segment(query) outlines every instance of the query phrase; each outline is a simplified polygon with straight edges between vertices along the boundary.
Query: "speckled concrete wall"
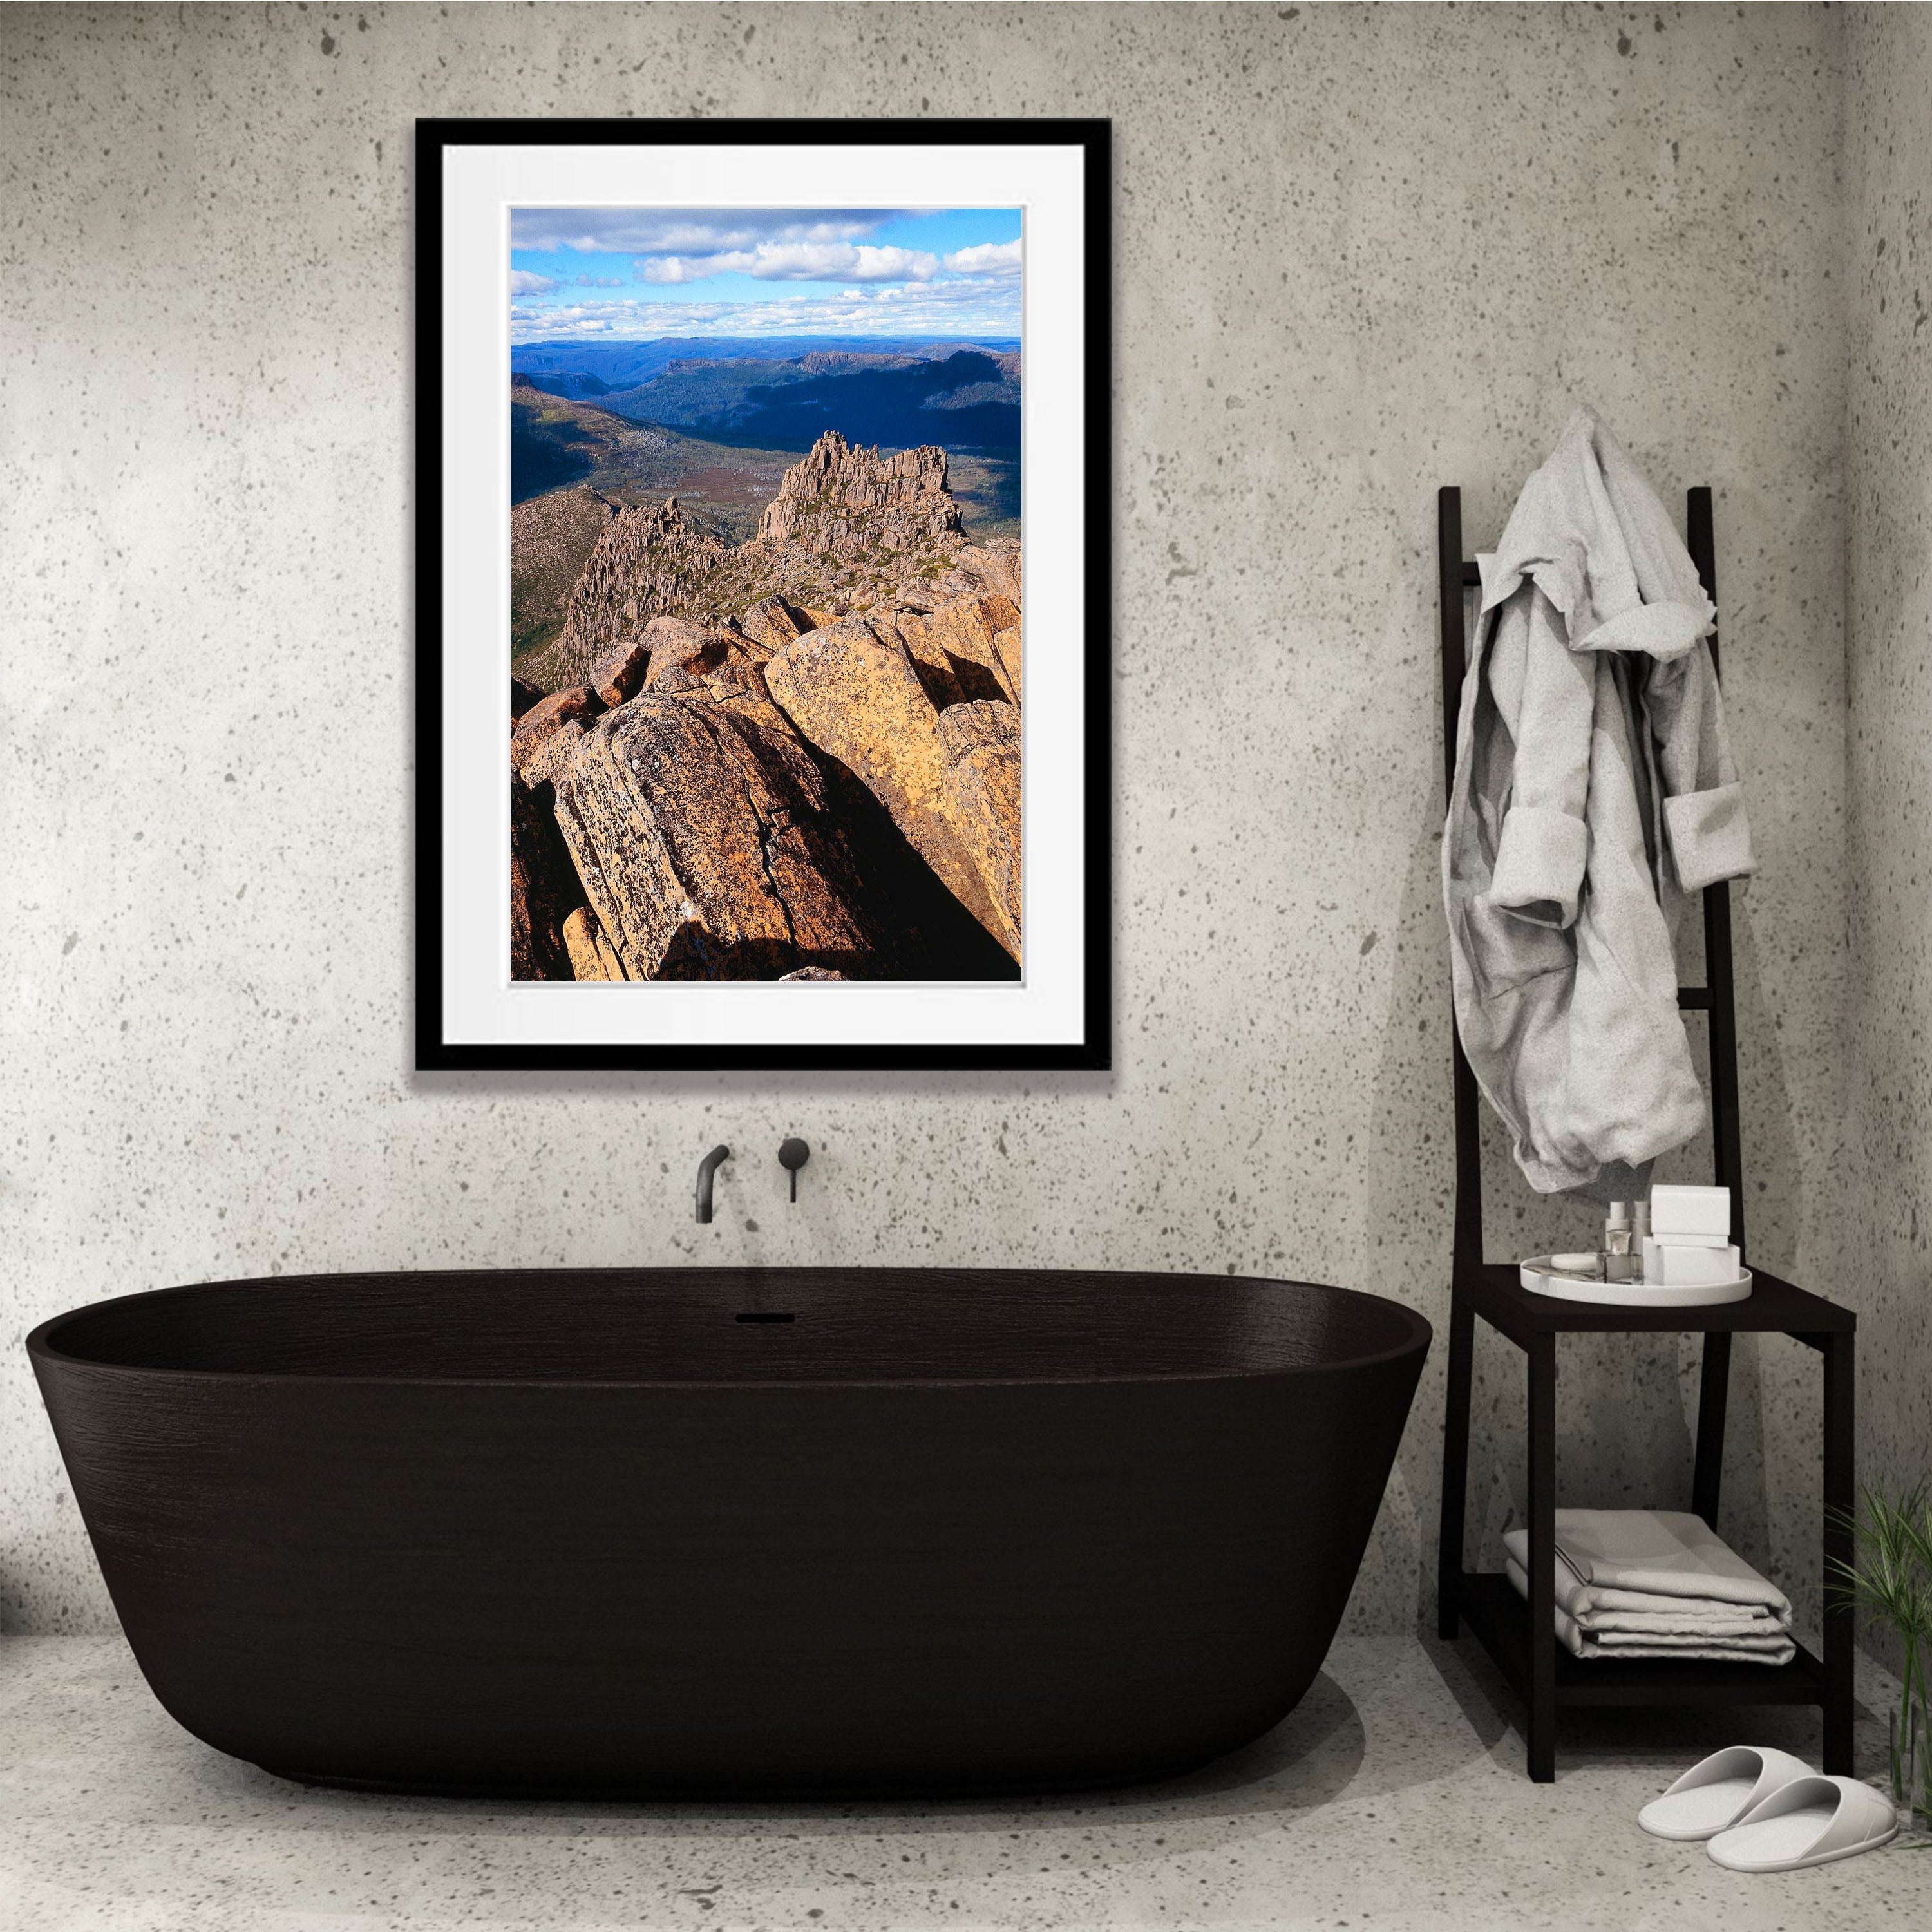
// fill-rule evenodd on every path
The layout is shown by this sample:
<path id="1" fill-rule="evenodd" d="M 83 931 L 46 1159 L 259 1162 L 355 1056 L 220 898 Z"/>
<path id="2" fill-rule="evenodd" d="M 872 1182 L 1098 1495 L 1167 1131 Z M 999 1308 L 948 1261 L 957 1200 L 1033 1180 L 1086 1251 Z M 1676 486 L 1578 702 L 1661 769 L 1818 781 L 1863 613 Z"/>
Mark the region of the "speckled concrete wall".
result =
<path id="1" fill-rule="evenodd" d="M 1918 8 L 1858 8 L 1848 33 L 1845 119 L 1850 266 L 1848 728 L 1850 1004 L 1848 1085 L 1861 1184 L 1863 1448 L 1871 1478 L 1908 1484 L 1932 1470 L 1932 11 Z"/>
<path id="2" fill-rule="evenodd" d="M 1765 869 L 1741 917 L 1739 962 L 1754 1230 L 1762 1258 L 1829 1286 L 1842 1272 L 1847 1192 L 1838 1053 L 1844 997 L 1843 304 L 1838 16 L 1811 7 L 1345 8 L 1275 6 L 0 8 L 0 500 L 4 531 L 4 1080 L 0 1082 L 0 1606 L 10 1628 L 98 1626 L 109 1615 L 17 1342 L 37 1318 L 105 1293 L 255 1270 L 682 1259 L 1079 1263 L 1300 1274 L 1382 1291 L 1443 1315 L 1448 1251 L 1448 993 L 1436 872 L 1441 790 L 1432 555 L 1436 485 L 1465 485 L 1471 540 L 1487 540 L 1577 397 L 1600 405 L 1666 495 L 1715 484 L 1733 719 Z M 1118 1072 L 1112 1078 L 418 1078 L 408 1072 L 411 928 L 411 123 L 417 115 L 923 113 L 1111 115 L 1117 128 Z M 1682 1500 L 1688 1493 L 1689 1356 L 1610 1344 L 1564 1353 L 1564 1486 L 1573 1501 Z M 1729 1527 L 1755 1559 L 1804 1585 L 1814 1531 L 1816 1393 L 1811 1358 L 1770 1342 L 1739 1349 Z M 1364 1626 L 1408 1628 L 1427 1587 L 1440 1429 L 1441 1360 L 1432 1364 L 1351 1612 Z M 1499 1343 L 1484 1352 L 1474 1502 L 1490 1546 L 1519 1488 L 1517 1366 Z M 1495 1252 L 1523 1251 L 1551 1224 L 1496 1168 Z M 694 1161 L 717 1138 L 737 1148 L 711 1228 L 689 1220 Z M 773 1150 L 793 1130 L 817 1150 L 793 1209 Z"/>

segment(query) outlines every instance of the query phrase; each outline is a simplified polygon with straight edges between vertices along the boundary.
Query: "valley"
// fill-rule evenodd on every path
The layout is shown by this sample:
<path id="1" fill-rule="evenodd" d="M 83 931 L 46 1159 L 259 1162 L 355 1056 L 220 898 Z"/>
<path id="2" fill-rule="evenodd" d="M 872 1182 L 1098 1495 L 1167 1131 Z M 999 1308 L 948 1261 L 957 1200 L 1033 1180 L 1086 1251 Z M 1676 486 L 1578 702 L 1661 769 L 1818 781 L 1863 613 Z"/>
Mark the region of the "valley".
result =
<path id="1" fill-rule="evenodd" d="M 568 600 L 608 524 L 621 512 L 676 498 L 685 527 L 728 550 L 748 542 L 788 471 L 829 428 L 886 454 L 934 444 L 948 452 L 947 482 L 968 538 L 977 543 L 1017 539 L 1021 532 L 1020 355 L 1005 344 L 845 342 L 834 338 L 518 344 L 511 352 L 512 668 L 547 686 L 560 668 L 554 648 L 565 628 Z"/>

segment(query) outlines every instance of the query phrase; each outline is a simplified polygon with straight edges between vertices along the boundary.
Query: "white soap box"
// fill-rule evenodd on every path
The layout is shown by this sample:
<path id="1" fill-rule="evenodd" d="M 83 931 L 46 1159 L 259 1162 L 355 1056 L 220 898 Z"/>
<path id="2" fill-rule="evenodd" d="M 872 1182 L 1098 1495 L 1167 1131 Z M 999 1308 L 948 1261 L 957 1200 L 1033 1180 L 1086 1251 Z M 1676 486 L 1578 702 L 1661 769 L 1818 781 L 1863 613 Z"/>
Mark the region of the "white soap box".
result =
<path id="1" fill-rule="evenodd" d="M 1726 1186 L 1666 1184 L 1653 1186 L 1650 1197 L 1651 1234 L 1659 1241 L 1703 1246 L 1729 1242 L 1730 1223 L 1730 1190 Z"/>
<path id="2" fill-rule="evenodd" d="M 1694 1244 L 1652 1236 L 1644 1240 L 1642 1258 L 1645 1282 L 1664 1287 L 1716 1286 L 1736 1281 L 1741 1273 L 1739 1250 L 1734 1245 Z"/>

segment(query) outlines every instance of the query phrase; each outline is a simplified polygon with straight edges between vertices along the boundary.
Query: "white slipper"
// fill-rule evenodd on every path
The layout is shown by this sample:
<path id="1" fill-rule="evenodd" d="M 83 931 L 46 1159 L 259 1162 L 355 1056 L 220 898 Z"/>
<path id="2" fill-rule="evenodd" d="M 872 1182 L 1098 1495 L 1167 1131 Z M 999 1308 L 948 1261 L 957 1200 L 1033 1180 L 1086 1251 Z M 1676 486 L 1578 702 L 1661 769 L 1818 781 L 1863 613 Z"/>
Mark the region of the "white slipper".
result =
<path id="1" fill-rule="evenodd" d="M 1756 1805 L 1734 1826 L 1712 1839 L 1707 1847 L 1710 1856 L 1721 1865 L 1740 1872 L 1782 1872 L 1833 1862 L 1886 1844 L 1897 1834 L 1898 1822 L 1893 1804 L 1872 1788 L 1846 1777 L 1809 1774 L 1781 1786 Z"/>
<path id="2" fill-rule="evenodd" d="M 1795 1780 L 1814 1776 L 1810 1766 L 1791 1755 L 1773 1749 L 1738 1746 L 1713 1753 L 1685 1773 L 1640 1812 L 1638 1822 L 1645 1831 L 1662 1838 L 1685 1841 L 1705 1840 L 1739 1822 L 1748 1811 Z"/>

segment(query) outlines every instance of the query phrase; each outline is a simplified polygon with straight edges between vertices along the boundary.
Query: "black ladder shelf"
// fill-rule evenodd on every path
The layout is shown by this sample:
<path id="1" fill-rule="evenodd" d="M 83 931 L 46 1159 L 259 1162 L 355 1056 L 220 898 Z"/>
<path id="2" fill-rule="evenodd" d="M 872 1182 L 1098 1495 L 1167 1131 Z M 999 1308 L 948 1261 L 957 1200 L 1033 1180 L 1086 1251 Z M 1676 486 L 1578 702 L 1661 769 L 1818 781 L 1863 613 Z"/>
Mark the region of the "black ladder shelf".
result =
<path id="1" fill-rule="evenodd" d="M 1743 1302 L 1666 1311 L 1552 1300 L 1522 1288 L 1516 1264 L 1488 1262 L 1483 1236 L 1478 1087 L 1452 1024 L 1456 1167 L 1450 1315 L 1438 1559 L 1438 1626 L 1443 1639 L 1454 1639 L 1464 1619 L 1527 1708 L 1526 1757 L 1532 1779 L 1553 1781 L 1557 1710 L 1563 1706 L 1816 1705 L 1822 1709 L 1824 1770 L 1850 1775 L 1852 1768 L 1853 1630 L 1850 1611 L 1832 1601 L 1825 1611 L 1822 1660 L 1802 1647 L 1786 1666 L 1694 1660 L 1576 1659 L 1553 1636 L 1557 1336 L 1581 1332 L 1697 1333 L 1704 1336 L 1690 1508 L 1716 1528 L 1732 1334 L 1781 1332 L 1820 1352 L 1823 1366 L 1823 1550 L 1828 1577 L 1852 1552 L 1840 1515 L 1854 1505 L 1854 1313 L 1758 1269 L 1752 1294 Z M 1466 1570 L 1464 1556 L 1474 1326 L 1478 1315 L 1525 1353 L 1528 1384 L 1528 1602 L 1502 1576 Z M 1732 1242 L 1744 1244 L 1730 890 L 1721 881 L 1702 892 L 1706 986 L 1679 988 L 1679 1008 L 1708 1014 L 1714 1179 L 1731 1190 Z M 1451 784 L 1467 651 L 1463 593 L 1480 578 L 1463 552 L 1460 489 L 1438 491 L 1438 563 L 1445 765 Z M 1711 490 L 1701 486 L 1688 492 L 1687 544 L 1708 596 L 1717 601 Z"/>

